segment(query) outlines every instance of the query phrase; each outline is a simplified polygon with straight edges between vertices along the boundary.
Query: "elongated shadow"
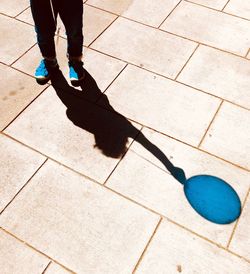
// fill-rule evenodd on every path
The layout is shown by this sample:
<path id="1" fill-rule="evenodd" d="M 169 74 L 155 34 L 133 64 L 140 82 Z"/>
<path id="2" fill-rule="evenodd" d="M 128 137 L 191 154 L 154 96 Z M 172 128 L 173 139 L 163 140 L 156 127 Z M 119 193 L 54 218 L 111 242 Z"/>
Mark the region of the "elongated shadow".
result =
<path id="1" fill-rule="evenodd" d="M 60 70 L 53 75 L 51 82 L 58 96 L 67 108 L 66 114 L 69 119 L 77 126 L 93 134 L 95 138 L 95 146 L 106 156 L 114 158 L 121 158 L 126 151 L 129 137 L 133 138 L 149 151 L 164 164 L 166 168 L 180 183 L 184 184 L 186 178 L 183 170 L 173 165 L 159 148 L 148 140 L 136 127 L 122 115 L 115 111 L 115 110 L 110 104 L 107 96 L 101 92 L 92 76 L 86 71 L 86 76 L 83 84 L 80 90 L 74 88 L 69 85 Z M 101 99 L 101 107 L 94 103 Z"/>

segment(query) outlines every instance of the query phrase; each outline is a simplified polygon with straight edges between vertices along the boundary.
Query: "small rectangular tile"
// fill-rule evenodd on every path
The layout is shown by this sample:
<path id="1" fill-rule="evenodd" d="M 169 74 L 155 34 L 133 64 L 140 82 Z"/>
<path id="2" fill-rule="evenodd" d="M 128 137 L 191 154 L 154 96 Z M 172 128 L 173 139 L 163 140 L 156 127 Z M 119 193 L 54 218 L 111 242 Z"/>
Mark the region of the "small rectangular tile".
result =
<path id="1" fill-rule="evenodd" d="M 44 273 L 45 274 L 71 274 L 74 272 L 70 272 L 66 270 L 66 269 L 59 265 L 53 262 L 49 265 L 49 266 Z"/>
<path id="2" fill-rule="evenodd" d="M 104 91 L 113 80 L 120 72 L 126 64 L 123 62 L 116 59 L 97 52 L 90 49 L 84 48 L 84 54 L 83 58 L 84 64 L 85 69 L 93 76 L 99 88 Z M 30 75 L 34 75 L 35 70 L 39 63 L 41 59 L 41 54 L 37 45 L 30 50 L 21 58 L 12 66 Z M 61 69 L 66 79 L 69 80 L 69 75 L 68 60 L 66 56 L 67 48 L 67 41 L 62 38 L 56 39 L 56 49 L 58 62 Z"/>
<path id="3" fill-rule="evenodd" d="M 0 217 L 0 225 L 66 267 L 77 273 L 131 273 L 141 255 L 159 220 L 158 216 L 96 184 L 89 181 L 83 177 L 49 160 L 40 170 L 15 200 Z"/>
<path id="4" fill-rule="evenodd" d="M 10 0 L 12 1 L 6 0 L 1 0 L 0 11 L 0 13 L 6 14 L 6 15 L 14 17 L 23 11 L 27 8 L 29 7 L 29 1 L 25 0 Z"/>
<path id="5" fill-rule="evenodd" d="M 137 202 L 167 217 L 201 235 L 222 245 L 226 246 L 231 234 L 233 230 L 234 224 L 222 226 L 209 222 L 195 212 L 188 202 L 184 194 L 183 187 L 180 183 L 171 176 L 162 162 L 153 155 L 155 149 L 151 144 L 151 152 L 150 147 L 140 136 L 135 141 L 126 155 L 112 174 L 107 183 L 107 186 Z M 235 190 L 243 203 L 244 199 L 250 185 L 249 181 L 250 173 L 235 167 L 223 161 L 160 134 L 150 130 L 142 130 L 144 136 L 153 144 L 161 150 L 173 165 L 183 169 L 187 178 L 197 175 L 205 174 L 219 177 L 229 183 Z"/>
<path id="6" fill-rule="evenodd" d="M 179 0 L 158 0 L 150 1 L 152 0 L 129 1 L 120 1 L 110 0 L 106 1 L 94 0 L 89 0 L 87 3 L 95 6 L 123 16 L 142 23 L 156 27 L 158 27 L 162 22 L 175 7 L 178 4 Z"/>
<path id="7" fill-rule="evenodd" d="M 202 90 L 242 106 L 250 109 L 250 61 L 215 49 L 203 46 L 200 46 L 179 76 L 177 80 L 181 82 Z"/>
<path id="8" fill-rule="evenodd" d="M 149 273 L 147 274 L 155 273 L 159 274 L 168 273 L 224 273 L 230 274 L 241 273 L 250 273 L 250 264 L 236 256 L 198 237 L 171 223 L 164 220 L 161 224 L 157 232 L 147 250 L 135 273 Z"/>
<path id="9" fill-rule="evenodd" d="M 250 46 L 250 22 L 230 15 L 191 3 L 183 1 L 167 19 L 161 27 L 164 30 L 193 40 L 205 44 L 243 56 L 245 56 Z"/>
<path id="10" fill-rule="evenodd" d="M 39 95 L 46 86 L 38 86 L 34 79 L 20 72 L 2 64 L 0 64 L 0 86 L 1 90 L 0 99 L 0 130 L 4 129 L 31 101 Z"/>
<path id="11" fill-rule="evenodd" d="M 35 36 L 35 31 L 33 27 L 19 21 L 0 14 L 0 27 L 1 25 L 0 34 L 0 61 L 5 63 L 9 65 L 17 59 L 28 50 L 31 46 L 35 44 L 36 41 Z"/>
<path id="12" fill-rule="evenodd" d="M 8 134 L 13 137 L 58 161 L 102 183 L 105 181 L 118 162 L 120 157 L 124 154 L 128 145 L 138 133 L 138 129 L 123 117 L 102 108 L 81 98 L 81 94 L 86 93 L 98 97 L 103 93 L 93 84 L 82 93 L 64 84 L 65 79 L 60 79 L 57 87 L 58 95 L 51 86 L 4 131 Z"/>
<path id="13" fill-rule="evenodd" d="M 1 156 L 0 167 L 1 172 L 0 183 L 0 210 L 1 212 L 4 208 L 12 199 L 42 164 L 45 160 L 45 157 L 4 136 L 5 135 L 0 134 L 0 152 Z"/>
<path id="14" fill-rule="evenodd" d="M 224 10 L 224 11 L 234 15 L 236 15 L 247 19 L 250 20 L 250 3 L 249 1 L 241 0 L 230 0 Z"/>
<path id="15" fill-rule="evenodd" d="M 204 6 L 220 10 L 222 10 L 224 6 L 225 6 L 228 1 L 229 0 L 187 0 L 187 2 L 198 3 L 196 4 L 204 5 Z"/>
<path id="16" fill-rule="evenodd" d="M 161 31 L 123 18 L 119 18 L 90 46 L 93 48 L 110 55 L 123 60 L 145 68 L 152 71 L 166 76 L 171 78 L 175 78 L 193 52 L 197 44 L 192 42 Z"/>
<path id="17" fill-rule="evenodd" d="M 206 136 L 201 146 L 201 148 L 220 157 L 244 168 L 250 170 L 250 111 L 236 106 L 229 103 L 223 103 L 223 104 L 215 119 L 206 135 Z"/>
<path id="18" fill-rule="evenodd" d="M 106 93 L 115 109 L 130 119 L 147 126 L 194 145 L 197 145 L 205 132 L 219 105 L 220 100 L 211 96 L 162 77 L 133 66 L 128 66 L 108 89 Z"/>
<path id="19" fill-rule="evenodd" d="M 250 196 L 248 196 L 248 199 L 246 203 L 242 213 L 234 235 L 232 239 L 232 241 L 229 247 L 229 249 L 238 254 L 242 256 L 248 260 L 250 260 L 250 237 L 249 233 L 250 229 Z"/>
<path id="20" fill-rule="evenodd" d="M 0 262 L 1 274 L 18 274 L 37 273 L 41 273 L 49 263 L 49 259 L 32 249 L 23 243 L 22 243 L 2 230 L 0 230 L 0 253 L 1 251 Z"/>

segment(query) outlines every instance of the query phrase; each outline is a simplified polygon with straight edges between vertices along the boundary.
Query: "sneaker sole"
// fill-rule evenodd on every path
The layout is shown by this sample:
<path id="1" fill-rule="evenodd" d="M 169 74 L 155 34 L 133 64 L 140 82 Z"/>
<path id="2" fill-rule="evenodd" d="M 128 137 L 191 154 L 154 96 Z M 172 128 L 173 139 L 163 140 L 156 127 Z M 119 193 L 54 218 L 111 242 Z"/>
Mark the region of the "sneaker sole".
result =
<path id="1" fill-rule="evenodd" d="M 43 79 L 37 78 L 36 77 L 36 82 L 40 85 L 45 85 L 50 79 L 50 77 L 44 79 L 43 77 Z"/>
<path id="2" fill-rule="evenodd" d="M 83 82 L 84 78 L 83 78 L 79 80 L 70 80 L 72 85 L 76 87 L 80 86 Z"/>

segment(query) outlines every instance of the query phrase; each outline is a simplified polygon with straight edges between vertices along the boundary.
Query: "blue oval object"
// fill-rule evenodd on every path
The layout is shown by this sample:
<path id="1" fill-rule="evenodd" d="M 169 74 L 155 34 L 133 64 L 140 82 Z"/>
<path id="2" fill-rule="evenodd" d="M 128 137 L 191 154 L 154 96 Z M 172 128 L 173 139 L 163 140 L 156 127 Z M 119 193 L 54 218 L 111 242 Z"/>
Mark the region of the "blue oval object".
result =
<path id="1" fill-rule="evenodd" d="M 188 179 L 184 185 L 184 191 L 187 199 L 196 212 L 208 220 L 218 224 L 227 224 L 231 223 L 237 219 L 240 215 L 241 211 L 241 203 L 239 198 L 235 190 L 227 183 L 221 179 L 217 177 L 208 175 L 198 175 Z"/>

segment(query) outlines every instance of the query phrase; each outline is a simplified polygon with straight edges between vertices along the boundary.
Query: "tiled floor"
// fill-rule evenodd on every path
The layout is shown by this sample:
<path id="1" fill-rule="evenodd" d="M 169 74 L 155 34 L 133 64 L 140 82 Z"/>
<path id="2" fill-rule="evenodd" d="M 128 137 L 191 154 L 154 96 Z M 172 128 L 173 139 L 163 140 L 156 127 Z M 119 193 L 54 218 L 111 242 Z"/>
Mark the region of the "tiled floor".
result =
<path id="1" fill-rule="evenodd" d="M 244 0 L 120 0 L 84 0 L 84 63 L 88 74 L 82 89 L 69 86 L 66 52 L 67 40 L 60 20 L 60 37 L 56 39 L 58 58 L 62 74 L 58 73 L 54 81 L 44 86 L 38 86 L 32 76 L 40 57 L 29 6 L 29 0 L 2 0 L 0 6 L 0 170 L 0 274 L 57 274 L 82 273 L 107 274 L 136 273 L 163 274 L 182 273 L 223 274 L 250 273 L 250 45 L 250 4 Z M 168 171 L 169 162 L 184 170 L 187 178 L 200 174 L 214 175 L 230 183 L 238 194 L 242 207 L 242 214 L 236 222 L 226 225 L 215 224 L 198 215 L 189 204 L 183 192 L 183 187 Z"/>

